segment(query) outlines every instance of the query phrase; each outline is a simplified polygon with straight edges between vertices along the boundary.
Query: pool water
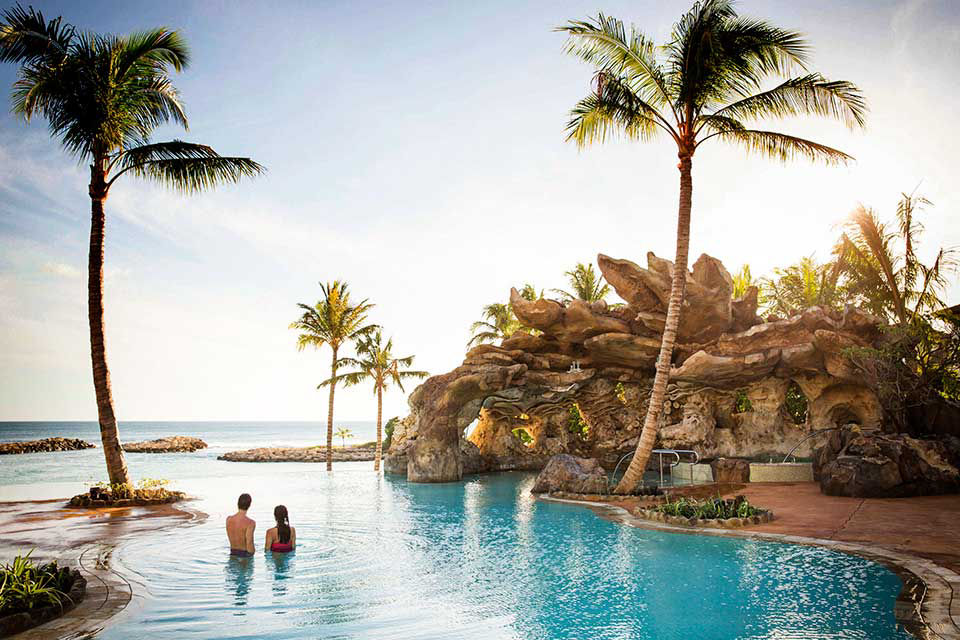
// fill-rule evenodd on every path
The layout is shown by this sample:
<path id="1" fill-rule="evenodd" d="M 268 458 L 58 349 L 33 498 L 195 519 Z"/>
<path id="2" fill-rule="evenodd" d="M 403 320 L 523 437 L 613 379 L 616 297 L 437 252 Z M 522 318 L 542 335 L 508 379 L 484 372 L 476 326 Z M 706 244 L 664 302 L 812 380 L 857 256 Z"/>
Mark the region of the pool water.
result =
<path id="1" fill-rule="evenodd" d="M 533 474 L 505 473 L 469 478 L 460 484 L 420 485 L 374 474 L 369 463 L 339 463 L 329 475 L 317 465 L 237 463 L 232 475 L 195 480 L 187 489 L 202 497 L 191 506 L 211 516 L 198 524 L 120 541 L 113 558 L 140 586 L 141 595 L 99 639 L 321 638 L 598 640 L 611 639 L 903 639 L 912 637 L 894 624 L 893 605 L 902 583 L 890 570 L 866 560 L 813 547 L 636 529 L 613 523 L 582 507 L 534 500 L 529 493 Z M 242 490 L 255 498 L 249 515 L 258 521 L 256 555 L 248 559 L 230 558 L 222 524 Z M 262 552 L 263 536 L 276 503 L 286 504 L 297 532 L 298 550 L 289 556 Z"/>

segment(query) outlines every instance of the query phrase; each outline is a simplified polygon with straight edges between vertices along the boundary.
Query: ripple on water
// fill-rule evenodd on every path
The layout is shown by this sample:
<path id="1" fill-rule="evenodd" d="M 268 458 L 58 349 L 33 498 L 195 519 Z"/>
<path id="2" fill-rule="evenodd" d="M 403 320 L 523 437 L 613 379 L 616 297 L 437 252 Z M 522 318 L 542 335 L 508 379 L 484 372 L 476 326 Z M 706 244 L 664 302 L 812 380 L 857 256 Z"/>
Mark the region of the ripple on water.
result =
<path id="1" fill-rule="evenodd" d="M 533 476 L 516 473 L 487 476 L 449 485 L 416 485 L 360 471 L 325 473 L 308 466 L 310 473 L 284 474 L 281 481 L 245 479 L 255 498 L 251 514 L 259 522 L 258 547 L 275 503 L 287 504 L 298 535 L 298 551 L 288 555 L 259 552 L 249 560 L 228 557 L 222 522 L 240 488 L 236 479 L 207 480 L 193 492 L 205 496 L 197 506 L 212 516 L 202 524 L 124 541 L 116 555 L 123 566 L 139 574 L 148 591 L 142 609 L 107 629 L 102 638 L 384 638 L 658 639 L 901 639 L 911 637 L 895 628 L 892 609 L 901 582 L 892 572 L 866 560 L 813 547 L 659 532 L 619 526 L 577 506 L 533 501 L 528 492 Z"/>

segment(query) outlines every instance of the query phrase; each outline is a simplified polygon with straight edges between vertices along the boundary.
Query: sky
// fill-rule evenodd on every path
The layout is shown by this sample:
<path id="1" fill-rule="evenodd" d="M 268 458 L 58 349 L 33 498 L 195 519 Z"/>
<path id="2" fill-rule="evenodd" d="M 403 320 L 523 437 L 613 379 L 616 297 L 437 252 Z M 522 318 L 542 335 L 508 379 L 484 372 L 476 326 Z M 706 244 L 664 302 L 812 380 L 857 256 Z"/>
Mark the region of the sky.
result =
<path id="1" fill-rule="evenodd" d="M 320 281 L 347 280 L 354 296 L 376 303 L 370 319 L 384 327 L 400 355 L 414 354 L 416 368 L 442 374 L 461 363 L 472 323 L 490 301 L 506 301 L 511 286 L 563 287 L 563 272 L 602 253 L 644 264 L 646 252 L 673 257 L 678 185 L 675 150 L 667 140 L 650 143 L 610 142 L 581 151 L 563 139 L 568 110 L 589 91 L 590 68 L 562 52 L 564 38 L 554 27 L 603 12 L 636 24 L 661 43 L 690 1 L 384 2 L 33 2 L 35 7 L 84 29 L 121 34 L 162 24 L 183 31 L 192 49 L 192 65 L 174 78 L 186 104 L 191 130 L 160 129 L 154 140 L 177 138 L 210 144 L 222 154 L 250 156 L 269 168 L 264 177 L 188 198 L 125 176 L 115 184 L 107 202 L 106 274 L 107 344 L 117 416 L 123 420 L 326 420 L 326 394 L 315 387 L 329 371 L 329 350 L 298 352 L 289 323 L 298 317 L 296 303 L 317 301 Z M 890 220 L 901 192 L 918 189 L 936 205 L 924 213 L 923 258 L 960 243 L 960 196 L 956 188 L 960 141 L 953 111 L 960 100 L 960 4 L 947 0 L 780 1 L 741 0 L 738 10 L 806 33 L 814 48 L 812 69 L 860 85 L 870 105 L 867 129 L 851 132 L 834 122 L 783 122 L 778 128 L 848 151 L 858 162 L 840 169 L 795 162 L 785 165 L 709 142 L 695 156 L 691 262 L 702 252 L 720 258 L 732 273 L 747 262 L 756 277 L 810 254 L 827 259 L 840 222 L 860 202 Z M 4 108 L 0 113 L 0 420 L 96 420 L 84 291 L 89 212 L 88 171 L 50 138 L 43 120 L 27 125 Z M 373 420 L 377 409 L 371 387 L 338 390 L 335 416 L 340 420 Z M 406 415 L 406 395 L 395 389 L 385 396 L 384 416 Z M 0 65 L 0 85 L 9 87 L 16 77 L 13 65 Z M 960 303 L 960 287 L 952 286 L 947 299 Z"/>

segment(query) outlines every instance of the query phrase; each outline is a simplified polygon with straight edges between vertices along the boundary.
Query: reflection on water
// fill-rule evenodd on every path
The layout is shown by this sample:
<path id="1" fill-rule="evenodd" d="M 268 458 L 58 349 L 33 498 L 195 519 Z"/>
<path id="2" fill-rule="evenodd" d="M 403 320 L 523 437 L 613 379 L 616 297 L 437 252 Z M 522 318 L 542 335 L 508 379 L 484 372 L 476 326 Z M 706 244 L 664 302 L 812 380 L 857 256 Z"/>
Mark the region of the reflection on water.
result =
<path id="1" fill-rule="evenodd" d="M 117 553 L 121 564 L 139 573 L 150 591 L 143 609 L 105 630 L 101 637 L 110 640 L 145 637 L 155 640 L 233 638 L 332 638 L 597 640 L 644 639 L 840 639 L 901 640 L 911 637 L 895 628 L 892 609 L 901 582 L 885 568 L 861 559 L 816 548 L 640 530 L 616 525 L 583 508 L 530 499 L 531 474 L 511 473 L 472 478 L 463 483 L 416 485 L 356 468 L 285 475 L 281 486 L 264 466 L 261 476 L 206 481 L 192 490 L 204 498 L 196 506 L 211 514 L 206 522 L 165 535 L 139 535 L 122 541 Z M 222 520 L 233 511 L 239 489 L 253 493 L 250 515 L 261 523 L 256 539 L 261 542 L 263 527 L 273 525 L 272 506 L 282 501 L 296 517 L 298 548 L 293 554 L 273 554 L 259 549 L 251 559 L 229 558 Z"/>
<path id="2" fill-rule="evenodd" d="M 225 573 L 228 592 L 232 591 L 234 595 L 234 603 L 237 608 L 233 615 L 244 616 L 245 612 L 244 606 L 246 605 L 251 586 L 254 568 L 253 558 L 229 555 L 227 560 Z"/>

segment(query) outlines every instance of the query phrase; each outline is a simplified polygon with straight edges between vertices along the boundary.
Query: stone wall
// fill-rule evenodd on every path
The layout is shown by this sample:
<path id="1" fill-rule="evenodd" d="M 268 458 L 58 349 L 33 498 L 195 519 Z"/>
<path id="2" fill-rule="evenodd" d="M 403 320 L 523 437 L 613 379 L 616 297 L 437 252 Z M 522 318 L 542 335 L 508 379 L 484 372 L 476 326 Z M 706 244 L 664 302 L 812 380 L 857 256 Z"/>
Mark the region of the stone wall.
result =
<path id="1" fill-rule="evenodd" d="M 518 332 L 496 345 L 481 345 L 468 352 L 461 366 L 448 373 L 431 377 L 410 395 L 411 414 L 396 428 L 386 464 L 387 472 L 405 474 L 413 481 L 449 481 L 477 471 L 541 468 L 552 455 L 563 453 L 595 458 L 610 469 L 635 446 L 646 407 L 665 316 L 673 264 L 650 253 L 646 270 L 629 261 L 598 256 L 602 274 L 627 304 L 616 308 L 602 302 L 525 300 L 513 289 L 510 302 L 519 320 L 531 330 Z M 663 447 L 694 449 L 704 458 L 784 455 L 813 430 L 854 422 L 873 428 L 881 423 L 881 409 L 874 393 L 862 384 L 841 353 L 846 347 L 874 345 L 880 335 L 881 321 L 852 307 L 840 314 L 813 307 L 792 318 L 763 320 L 756 315 L 757 288 L 734 300 L 732 278 L 719 261 L 703 254 L 694 264 L 688 282 L 660 439 Z M 796 425 L 785 409 L 786 394 L 793 382 L 808 399 L 808 418 Z M 586 436 L 570 431 L 570 406 L 576 405 L 588 426 Z M 736 413 L 738 393 L 749 398 L 750 411 Z M 526 444 L 513 433 L 522 427 L 533 439 Z M 477 426 L 467 440 L 463 431 L 476 420 Z M 809 443 L 798 450 L 796 455 L 810 455 Z"/>

